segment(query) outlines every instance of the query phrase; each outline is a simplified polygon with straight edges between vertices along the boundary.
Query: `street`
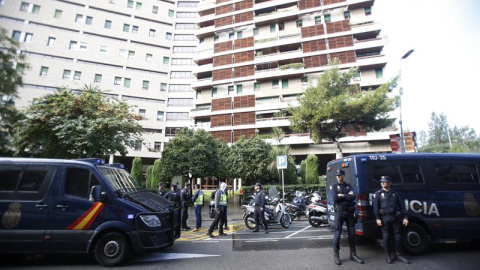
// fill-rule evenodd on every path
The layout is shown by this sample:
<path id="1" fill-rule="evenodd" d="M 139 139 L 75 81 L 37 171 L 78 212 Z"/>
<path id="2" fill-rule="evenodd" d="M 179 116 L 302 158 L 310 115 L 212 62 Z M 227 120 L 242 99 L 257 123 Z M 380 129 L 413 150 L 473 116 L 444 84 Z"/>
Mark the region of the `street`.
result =
<path id="1" fill-rule="evenodd" d="M 386 268 L 395 269 L 477 269 L 480 262 L 480 247 L 467 244 L 443 245 L 432 245 L 430 252 L 422 256 L 407 256 L 412 262 L 411 266 L 396 262 L 390 266 L 384 261 L 383 250 L 378 242 L 357 238 L 357 254 L 365 260 L 365 264 L 361 265 L 349 260 L 349 249 L 346 237 L 342 237 L 340 255 L 342 266 L 336 266 L 333 261 L 332 242 L 332 233 L 326 225 L 316 228 L 311 227 L 305 217 L 300 220 L 295 220 L 288 229 L 284 229 L 279 226 L 272 226 L 268 235 L 262 229 L 257 234 L 245 228 L 242 217 L 229 221 L 229 229 L 226 236 L 218 236 L 218 231 L 214 232 L 215 238 L 210 238 L 205 235 L 207 227 L 203 226 L 201 232 L 182 232 L 182 237 L 176 241 L 173 246 L 161 252 L 143 254 L 136 256 L 120 268 L 127 269 L 177 269 L 181 270 L 190 269 L 241 269 L 250 268 L 273 269 L 382 269 Z M 49 255 L 2 255 L 0 266 L 5 268 L 26 269 L 99 269 L 104 267 L 97 264 L 92 256 L 84 255 L 77 255 L 51 254 Z M 211 220 L 205 220 L 204 224 L 210 225 Z M 232 212 L 232 217 L 239 217 Z"/>

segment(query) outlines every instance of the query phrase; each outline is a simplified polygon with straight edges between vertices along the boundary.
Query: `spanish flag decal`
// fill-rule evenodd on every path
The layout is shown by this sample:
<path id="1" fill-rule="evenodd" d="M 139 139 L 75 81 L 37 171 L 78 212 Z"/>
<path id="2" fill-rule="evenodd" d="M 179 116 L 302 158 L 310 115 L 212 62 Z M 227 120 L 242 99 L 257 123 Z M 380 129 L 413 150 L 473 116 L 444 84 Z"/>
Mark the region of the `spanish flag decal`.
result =
<path id="1" fill-rule="evenodd" d="M 104 206 L 104 204 L 100 202 L 96 202 L 93 206 L 74 222 L 65 229 L 70 230 L 86 230 L 89 228 L 96 218 L 101 211 Z"/>

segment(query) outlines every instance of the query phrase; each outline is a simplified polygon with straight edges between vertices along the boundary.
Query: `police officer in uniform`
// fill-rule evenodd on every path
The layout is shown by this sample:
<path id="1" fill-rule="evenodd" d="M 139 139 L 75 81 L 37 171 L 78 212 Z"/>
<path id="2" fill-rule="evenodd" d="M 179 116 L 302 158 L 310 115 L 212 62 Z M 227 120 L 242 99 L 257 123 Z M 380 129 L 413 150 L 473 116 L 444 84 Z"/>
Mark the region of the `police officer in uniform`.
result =
<path id="1" fill-rule="evenodd" d="M 159 185 L 157 193 L 161 196 L 163 197 L 166 193 L 164 189 L 164 184 L 163 182 L 159 182 Z"/>
<path id="2" fill-rule="evenodd" d="M 354 215 L 355 209 L 355 204 L 354 202 L 356 197 L 353 190 L 352 186 L 344 181 L 345 175 L 345 171 L 337 169 L 336 174 L 337 183 L 333 184 L 330 188 L 331 197 L 334 199 L 334 231 L 335 231 L 333 240 L 334 258 L 335 264 L 342 265 L 339 256 L 340 245 L 339 245 L 343 223 L 346 223 L 348 234 L 348 239 L 350 250 L 350 259 L 358 263 L 363 264 L 364 262 L 361 258 L 357 256 L 355 246 L 355 219 Z"/>
<path id="3" fill-rule="evenodd" d="M 219 230 L 219 235 L 226 235 L 223 231 L 224 224 L 226 220 L 225 209 L 226 204 L 227 206 L 227 201 L 225 191 L 227 187 L 227 183 L 221 183 L 220 185 L 220 189 L 218 189 L 215 195 L 215 203 L 214 207 L 215 211 L 215 217 L 207 233 L 206 234 L 210 237 L 214 237 L 213 233 L 212 235 L 214 229 L 218 226 Z"/>
<path id="4" fill-rule="evenodd" d="M 390 242 L 394 236 L 396 260 L 410 265 L 410 261 L 403 257 L 401 253 L 401 245 L 402 241 L 401 229 L 401 225 L 407 226 L 409 222 L 404 204 L 402 204 L 398 193 L 390 188 L 391 180 L 389 176 L 381 176 L 380 180 L 382 188 L 375 193 L 373 202 L 374 214 L 378 225 L 382 227 L 383 242 L 383 246 L 385 250 L 385 254 L 386 262 L 390 264 L 394 262 L 390 256 L 391 251 L 390 248 Z"/>
<path id="5" fill-rule="evenodd" d="M 203 191 L 200 190 L 200 184 L 196 184 L 195 187 L 196 190 L 192 199 L 192 200 L 194 204 L 194 211 L 196 219 L 196 225 L 195 229 L 192 230 L 192 232 L 196 232 L 200 230 L 202 221 L 201 213 L 204 202 L 204 195 Z"/>
<path id="6" fill-rule="evenodd" d="M 266 221 L 264 212 L 265 210 L 265 195 L 261 187 L 262 187 L 260 183 L 256 183 L 255 185 L 254 206 L 254 216 L 256 227 L 256 229 L 252 232 L 259 232 L 259 220 L 261 217 L 264 226 L 265 228 L 265 234 L 269 234 L 267 221 Z"/>
<path id="7" fill-rule="evenodd" d="M 186 231 L 191 229 L 191 228 L 187 226 L 188 215 L 188 211 L 189 205 L 192 199 L 190 189 L 191 191 L 191 184 L 187 182 L 186 181 L 184 189 L 181 190 L 181 198 L 182 210 L 181 214 L 182 224 L 182 230 Z"/>

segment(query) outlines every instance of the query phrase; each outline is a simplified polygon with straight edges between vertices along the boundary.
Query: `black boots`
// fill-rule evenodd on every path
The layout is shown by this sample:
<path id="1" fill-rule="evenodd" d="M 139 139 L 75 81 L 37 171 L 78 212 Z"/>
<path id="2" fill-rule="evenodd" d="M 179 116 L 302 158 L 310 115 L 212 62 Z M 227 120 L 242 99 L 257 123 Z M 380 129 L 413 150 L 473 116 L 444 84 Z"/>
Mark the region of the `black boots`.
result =
<path id="1" fill-rule="evenodd" d="M 361 258 L 357 256 L 356 252 L 354 250 L 350 252 L 350 260 L 354 261 L 358 263 L 363 264 L 364 262 Z"/>
<path id="2" fill-rule="evenodd" d="M 341 265 L 341 262 L 339 258 L 339 251 L 334 251 L 334 260 L 336 265 Z"/>
<path id="3" fill-rule="evenodd" d="M 396 260 L 406 264 L 410 264 L 411 262 L 407 259 L 403 257 L 400 253 L 396 253 Z"/>
<path id="4" fill-rule="evenodd" d="M 388 251 L 386 251 L 385 256 L 386 261 L 388 264 L 392 264 L 393 262 L 392 257 L 391 259 L 390 255 Z"/>

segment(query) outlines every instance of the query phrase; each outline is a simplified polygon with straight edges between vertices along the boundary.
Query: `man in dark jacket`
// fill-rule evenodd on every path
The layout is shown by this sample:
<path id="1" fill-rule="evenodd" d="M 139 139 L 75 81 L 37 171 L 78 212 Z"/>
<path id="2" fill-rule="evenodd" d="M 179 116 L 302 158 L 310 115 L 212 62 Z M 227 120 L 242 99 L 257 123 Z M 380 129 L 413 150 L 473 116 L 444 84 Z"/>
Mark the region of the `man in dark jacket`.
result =
<path id="1" fill-rule="evenodd" d="M 163 196 L 167 199 L 175 203 L 181 207 L 181 200 L 177 184 L 172 184 L 171 187 L 171 191 L 168 192 Z"/>
<path id="2" fill-rule="evenodd" d="M 192 199 L 191 194 L 191 187 L 190 183 L 186 182 L 185 187 L 181 190 L 181 194 L 182 214 L 181 212 L 182 219 L 182 230 L 187 231 L 185 230 L 190 230 L 191 228 L 187 226 L 188 212 L 189 205 Z"/>
<path id="3" fill-rule="evenodd" d="M 265 234 L 268 234 L 268 226 L 267 221 L 266 221 L 264 212 L 265 210 L 265 195 L 262 189 L 260 188 L 262 187 L 260 183 L 256 183 L 255 187 L 254 202 L 255 200 L 254 207 L 254 216 L 256 227 L 256 229 L 252 232 L 259 232 L 259 219 L 261 218 L 263 224 L 265 228 Z"/>
<path id="4" fill-rule="evenodd" d="M 159 185 L 157 193 L 161 196 L 164 197 L 166 193 L 166 191 L 164 189 L 164 184 L 163 182 L 159 182 Z"/>
<path id="5" fill-rule="evenodd" d="M 224 214 L 225 206 L 227 205 L 227 201 L 225 191 L 227 187 L 227 183 L 221 183 L 220 185 L 220 189 L 218 189 L 215 195 L 215 206 L 214 204 L 215 217 L 207 233 L 208 236 L 213 238 L 214 236 L 212 233 L 216 226 L 218 225 L 219 231 L 219 235 L 227 235 L 223 232 L 223 228 L 226 218 Z"/>
<path id="6" fill-rule="evenodd" d="M 408 222 L 407 212 L 404 205 L 401 201 L 398 193 L 390 188 L 391 180 L 389 176 L 382 176 L 380 180 L 382 188 L 376 192 L 375 191 L 373 202 L 374 213 L 377 225 L 382 227 L 383 242 L 383 246 L 385 250 L 385 254 L 386 262 L 390 264 L 394 262 L 390 256 L 390 241 L 394 235 L 396 259 L 401 262 L 408 264 L 410 264 L 410 261 L 403 257 L 401 253 L 401 245 L 402 241 L 401 229 L 401 225 L 407 226 L 409 221 Z"/>

